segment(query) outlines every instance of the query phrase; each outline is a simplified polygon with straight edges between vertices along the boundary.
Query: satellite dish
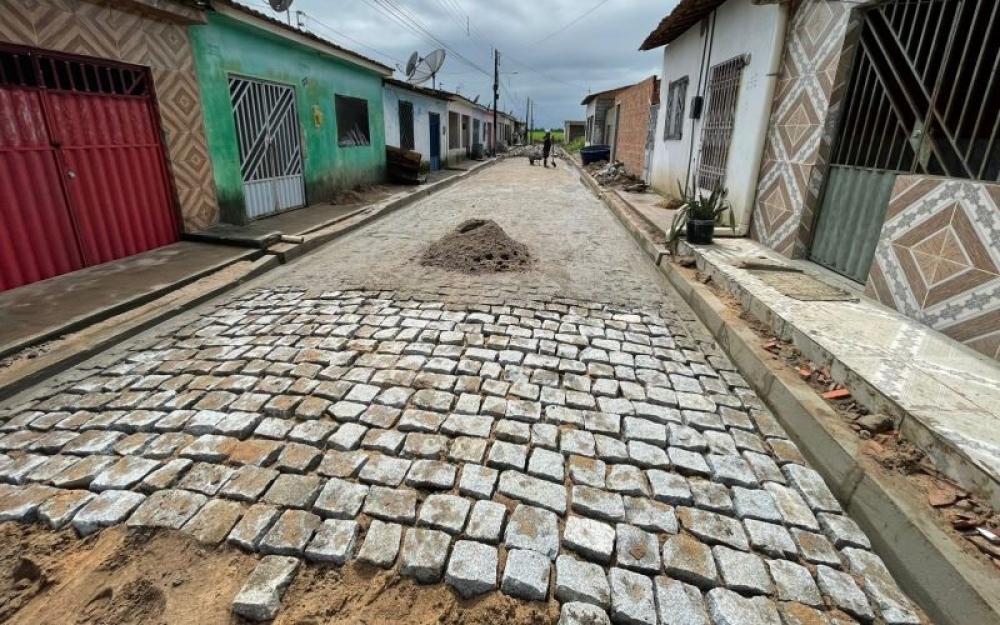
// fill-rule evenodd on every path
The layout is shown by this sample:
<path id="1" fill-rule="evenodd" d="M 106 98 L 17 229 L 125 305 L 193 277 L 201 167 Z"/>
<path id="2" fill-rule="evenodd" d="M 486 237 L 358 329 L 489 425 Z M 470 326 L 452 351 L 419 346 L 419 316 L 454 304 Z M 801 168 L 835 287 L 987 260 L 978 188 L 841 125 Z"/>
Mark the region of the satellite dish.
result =
<path id="1" fill-rule="evenodd" d="M 291 5 L 293 0 L 268 0 L 269 5 L 274 11 L 279 12 L 283 12 L 288 10 Z"/>
<path id="2" fill-rule="evenodd" d="M 477 104 L 480 96 L 478 93 L 473 100 L 473 104 Z"/>
<path id="3" fill-rule="evenodd" d="M 410 83 L 419 85 L 429 80 L 434 81 L 437 73 L 443 64 L 445 57 L 445 52 L 442 48 L 432 52 L 425 57 L 415 62 L 412 70 L 410 70 L 410 63 L 407 64 L 407 78 Z M 418 58 L 415 52 L 410 58 L 410 62 L 414 62 Z"/>
<path id="4" fill-rule="evenodd" d="M 407 77 L 411 76 L 416 68 L 419 58 L 418 52 L 414 51 L 411 55 L 406 65 L 405 73 Z"/>

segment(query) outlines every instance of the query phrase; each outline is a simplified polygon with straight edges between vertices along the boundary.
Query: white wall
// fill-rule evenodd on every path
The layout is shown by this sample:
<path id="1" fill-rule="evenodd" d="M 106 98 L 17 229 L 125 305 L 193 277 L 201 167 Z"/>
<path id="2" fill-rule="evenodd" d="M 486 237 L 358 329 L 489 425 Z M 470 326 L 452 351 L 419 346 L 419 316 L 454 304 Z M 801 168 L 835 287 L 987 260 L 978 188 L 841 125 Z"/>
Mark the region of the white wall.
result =
<path id="1" fill-rule="evenodd" d="M 733 132 L 729 151 L 725 183 L 739 232 L 744 235 L 749 227 L 756 186 L 773 97 L 773 87 L 777 76 L 767 76 L 774 71 L 775 55 L 780 54 L 784 33 L 786 7 L 782 5 L 755 5 L 749 0 L 730 0 L 716 9 L 714 36 L 709 56 L 706 60 L 700 94 L 705 95 L 711 67 L 742 54 L 748 55 L 749 63 L 743 68 Z M 689 120 L 691 98 L 697 94 L 702 56 L 705 43 L 700 24 L 696 24 L 664 49 L 659 113 L 651 170 L 651 185 L 660 192 L 676 196 L 678 181 L 683 185 L 690 166 L 691 180 L 695 178 L 700 146 L 702 123 L 708 102 L 704 103 L 702 120 Z M 681 140 L 664 140 L 664 131 L 670 83 L 685 76 L 689 79 L 685 106 L 683 131 Z"/>
<path id="2" fill-rule="evenodd" d="M 398 105 L 399 101 L 410 101 L 413 105 L 414 129 L 414 149 L 422 154 L 422 163 L 430 163 L 430 142 L 429 113 L 439 113 L 442 131 L 434 139 L 440 142 L 441 148 L 440 153 L 443 161 L 448 151 L 446 130 L 448 121 L 446 102 L 388 84 L 383 88 L 383 99 L 385 126 L 385 140 L 387 145 L 400 147 L 400 134 Z"/>

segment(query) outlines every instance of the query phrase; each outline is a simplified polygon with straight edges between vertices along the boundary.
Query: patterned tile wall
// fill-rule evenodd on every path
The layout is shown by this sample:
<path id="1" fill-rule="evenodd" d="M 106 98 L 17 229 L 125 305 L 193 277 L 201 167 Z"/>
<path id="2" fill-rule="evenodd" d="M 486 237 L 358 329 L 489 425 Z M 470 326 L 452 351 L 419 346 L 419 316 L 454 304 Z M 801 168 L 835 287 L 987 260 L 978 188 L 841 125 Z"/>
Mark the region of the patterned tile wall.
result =
<path id="1" fill-rule="evenodd" d="M 81 0 L 0 0 L 0 41 L 144 65 L 151 68 L 164 132 L 168 159 L 178 196 L 185 230 L 190 231 L 201 229 L 218 221 L 218 207 L 203 125 L 199 95 L 188 32 L 183 20 L 201 17 L 198 13 L 170 2 L 160 2 L 156 10 L 148 8 L 142 0 L 134 2 L 85 2 Z M 166 21 L 172 11 L 179 21 Z"/>
<path id="2" fill-rule="evenodd" d="M 805 255 L 840 106 L 845 91 L 859 23 L 852 7 L 857 3 L 846 0 L 802 0 L 791 18 L 785 44 L 783 63 L 776 91 L 758 183 L 753 215 L 751 234 L 755 239 L 788 257 L 801 257 Z"/>
<path id="3" fill-rule="evenodd" d="M 1000 359 L 1000 185 L 912 175 L 898 177 L 892 193 L 874 262 L 867 281 L 866 293 L 880 302 L 945 334 L 992 358 Z"/>

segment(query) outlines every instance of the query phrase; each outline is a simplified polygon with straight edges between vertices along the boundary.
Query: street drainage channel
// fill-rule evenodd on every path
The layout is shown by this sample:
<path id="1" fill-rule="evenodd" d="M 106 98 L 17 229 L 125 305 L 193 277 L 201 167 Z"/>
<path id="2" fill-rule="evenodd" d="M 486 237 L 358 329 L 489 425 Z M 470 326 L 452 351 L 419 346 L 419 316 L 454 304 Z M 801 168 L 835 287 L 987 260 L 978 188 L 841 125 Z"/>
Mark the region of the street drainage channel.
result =
<path id="1" fill-rule="evenodd" d="M 480 219 L 470 219 L 461 223 L 453 230 L 429 246 L 421 256 L 420 263 L 425 266 L 431 266 L 453 271 L 472 274 L 527 271 L 533 262 L 527 246 L 513 239 L 494 220 Z"/>

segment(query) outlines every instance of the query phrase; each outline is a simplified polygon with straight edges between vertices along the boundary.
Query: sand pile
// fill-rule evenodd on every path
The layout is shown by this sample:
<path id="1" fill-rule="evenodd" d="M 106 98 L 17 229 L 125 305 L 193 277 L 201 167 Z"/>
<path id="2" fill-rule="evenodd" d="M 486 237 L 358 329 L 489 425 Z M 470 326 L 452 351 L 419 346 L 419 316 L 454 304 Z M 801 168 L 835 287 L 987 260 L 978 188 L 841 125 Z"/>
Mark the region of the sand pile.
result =
<path id="1" fill-rule="evenodd" d="M 456 229 L 433 244 L 425 251 L 421 259 L 421 265 L 439 267 L 444 269 L 472 274 L 528 270 L 531 263 L 531 257 L 526 246 L 510 238 L 500 226 L 492 220 L 472 219 L 461 223 Z"/>

